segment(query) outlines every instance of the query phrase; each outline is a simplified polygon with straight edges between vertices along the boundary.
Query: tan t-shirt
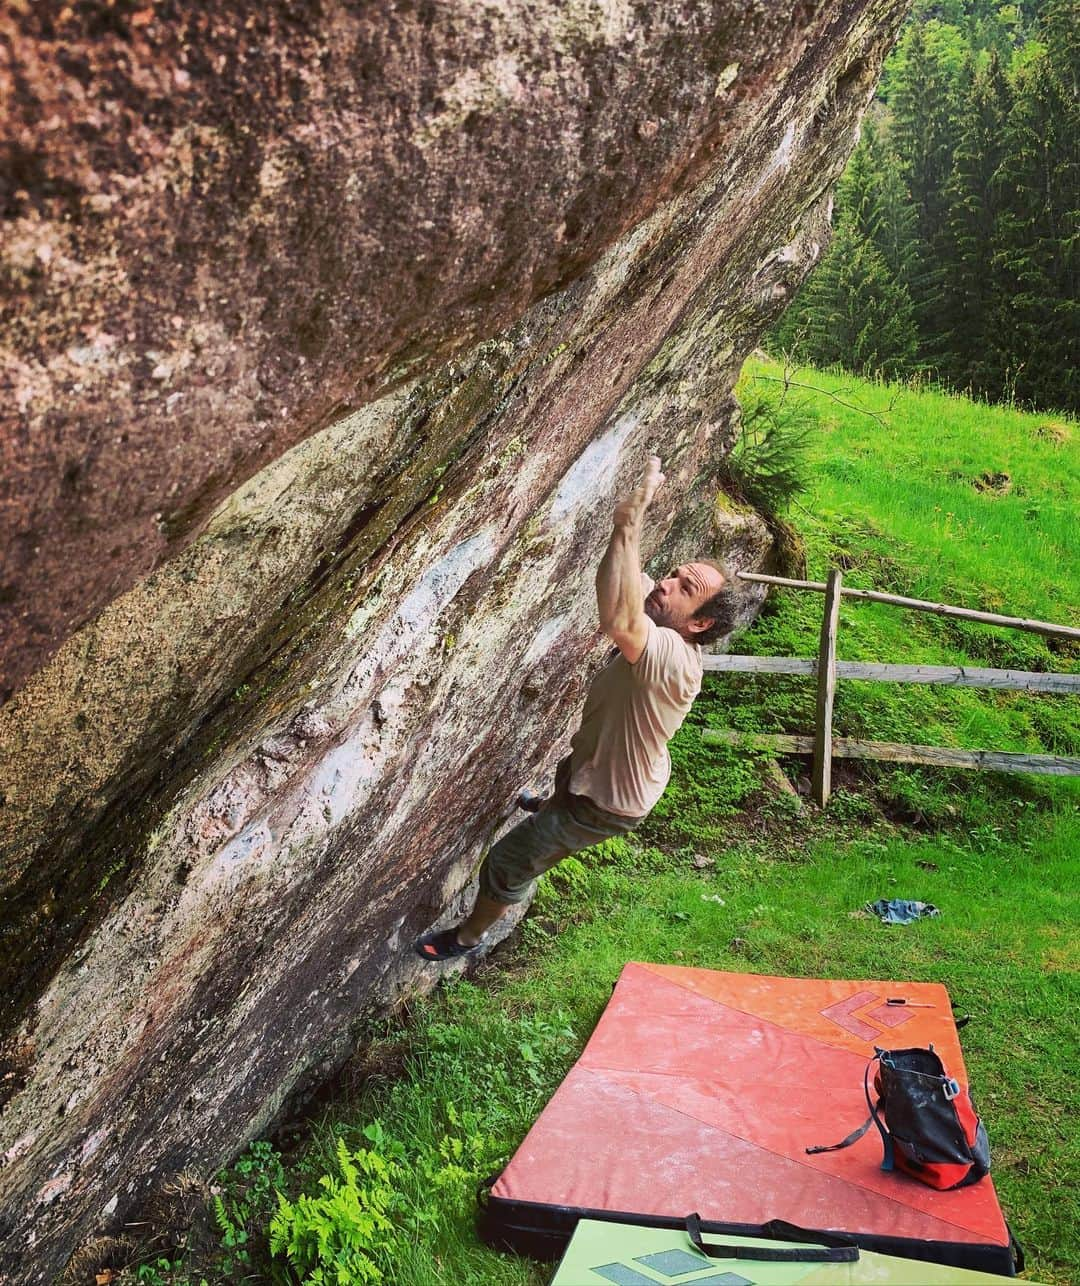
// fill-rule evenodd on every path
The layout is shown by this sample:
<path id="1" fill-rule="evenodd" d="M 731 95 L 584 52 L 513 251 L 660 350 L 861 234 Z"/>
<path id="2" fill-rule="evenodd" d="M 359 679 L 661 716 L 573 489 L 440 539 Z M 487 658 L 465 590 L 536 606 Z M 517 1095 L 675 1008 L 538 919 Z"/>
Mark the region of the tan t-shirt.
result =
<path id="1" fill-rule="evenodd" d="M 676 631 L 658 626 L 649 618 L 646 648 L 632 666 L 620 653 L 603 667 L 589 687 L 580 728 L 572 740 L 570 792 L 583 795 L 610 812 L 633 817 L 645 816 L 659 799 L 670 777 L 671 765 L 667 743 L 681 725 L 701 687 L 703 666 L 700 646 L 685 642 Z"/>

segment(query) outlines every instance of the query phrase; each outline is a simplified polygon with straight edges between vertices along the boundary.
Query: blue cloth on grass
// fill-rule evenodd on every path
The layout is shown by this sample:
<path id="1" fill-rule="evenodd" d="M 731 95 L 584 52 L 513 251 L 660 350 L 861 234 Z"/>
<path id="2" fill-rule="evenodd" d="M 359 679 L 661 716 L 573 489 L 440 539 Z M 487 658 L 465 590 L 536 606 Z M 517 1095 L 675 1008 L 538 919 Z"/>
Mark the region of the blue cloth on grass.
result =
<path id="1" fill-rule="evenodd" d="M 868 902 L 863 909 L 875 915 L 885 924 L 908 924 L 922 918 L 937 916 L 941 913 L 936 906 L 920 901 L 901 899 L 880 899 L 874 902 Z"/>

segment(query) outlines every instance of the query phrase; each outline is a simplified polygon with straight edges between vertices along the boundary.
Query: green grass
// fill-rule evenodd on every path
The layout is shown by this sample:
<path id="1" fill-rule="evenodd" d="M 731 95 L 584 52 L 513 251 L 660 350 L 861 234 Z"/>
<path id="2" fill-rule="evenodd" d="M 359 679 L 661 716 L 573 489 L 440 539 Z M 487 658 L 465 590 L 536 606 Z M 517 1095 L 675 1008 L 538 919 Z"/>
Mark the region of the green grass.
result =
<path id="1" fill-rule="evenodd" d="M 316 1193 L 320 1176 L 336 1173 L 335 1147 L 375 1149 L 395 1167 L 391 1205 L 395 1250 L 385 1280 L 407 1286 L 542 1286 L 552 1269 L 486 1250 L 474 1236 L 474 1188 L 510 1156 L 589 1036 L 625 960 L 634 959 L 793 975 L 945 981 L 958 1010 L 972 1015 L 961 1036 L 978 1106 L 988 1124 L 1001 1203 L 1029 1255 L 1029 1277 L 1059 1286 L 1080 1282 L 1080 1171 L 1077 1014 L 1080 1009 L 1080 781 L 841 762 L 835 792 L 824 815 L 763 784 L 764 757 L 703 746 L 702 726 L 805 733 L 813 725 L 814 691 L 806 679 L 713 676 L 675 742 L 673 784 L 643 829 L 564 863 L 543 881 L 534 907 L 516 937 L 472 976 L 376 1025 L 333 1104 L 286 1157 L 288 1192 Z M 816 421 L 811 488 L 790 515 L 806 543 L 811 578 L 840 562 L 847 583 L 1075 625 L 1080 594 L 1080 552 L 1072 513 L 1080 500 L 1080 463 L 1075 424 L 806 370 L 791 376 L 882 416 L 884 423 L 821 394 L 791 389 Z M 1074 698 L 842 682 L 835 712 L 838 733 L 876 739 L 1080 755 L 1080 718 Z M 842 605 L 838 653 L 844 659 L 1077 670 L 1079 650 L 1044 638 L 847 601 Z M 737 646 L 742 652 L 815 655 L 822 596 L 781 592 Z M 160 1280 L 296 1280 L 266 1252 L 267 1202 L 250 1212 L 249 1260 L 243 1276 L 222 1274 L 219 1250 L 191 1252 L 185 1268 Z M 859 910 L 880 896 L 919 897 L 940 906 L 941 917 L 889 930 Z M 779 397 L 778 366 L 753 363 L 742 383 Z M 975 488 L 982 474 L 1010 474 L 1006 495 Z M 806 770 L 805 760 L 782 763 L 792 779 Z"/>
<path id="2" fill-rule="evenodd" d="M 822 395 L 793 388 L 789 395 L 810 404 L 820 425 L 812 450 L 814 489 L 810 504 L 815 534 L 826 536 L 838 555 L 849 555 L 895 582 L 881 587 L 981 609 L 1080 624 L 1080 543 L 1075 516 L 1080 487 L 1080 430 L 1075 422 L 977 403 L 959 396 L 801 369 L 790 372 L 791 380 L 815 386 L 861 409 L 853 411 Z M 774 380 L 784 374 L 776 364 L 751 361 L 743 371 L 742 388 L 780 392 Z M 1008 475 L 1007 493 L 975 485 L 986 475 Z"/>

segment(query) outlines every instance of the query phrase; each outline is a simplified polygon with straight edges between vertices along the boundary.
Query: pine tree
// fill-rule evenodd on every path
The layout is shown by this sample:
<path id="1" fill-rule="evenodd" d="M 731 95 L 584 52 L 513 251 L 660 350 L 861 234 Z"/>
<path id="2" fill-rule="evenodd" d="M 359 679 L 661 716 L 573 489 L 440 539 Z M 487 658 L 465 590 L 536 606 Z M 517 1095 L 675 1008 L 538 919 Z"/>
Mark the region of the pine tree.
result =
<path id="1" fill-rule="evenodd" d="M 881 215 L 880 226 L 874 238 L 875 244 L 885 260 L 895 281 L 910 291 L 917 267 L 917 246 L 916 215 L 895 151 L 884 137 L 876 136 L 871 149 L 877 176 Z"/>
<path id="2" fill-rule="evenodd" d="M 1080 95 L 1080 4 L 1075 0 L 1048 0 L 1043 6 L 1039 21 L 1039 33 L 1047 47 L 1052 73 L 1058 83 L 1075 120 L 1077 99 Z"/>
<path id="3" fill-rule="evenodd" d="M 844 222 L 858 237 L 874 242 L 880 234 L 885 216 L 879 177 L 880 165 L 880 139 L 873 118 L 866 118 L 863 123 L 860 141 L 852 155 L 837 187 L 836 202 L 836 223 Z"/>
<path id="4" fill-rule="evenodd" d="M 811 281 L 806 304 L 803 350 L 808 358 L 818 365 L 839 364 L 862 375 L 880 373 L 888 378 L 904 375 L 911 369 L 917 345 L 917 332 L 911 300 L 906 288 L 895 281 L 881 252 L 857 229 L 855 219 L 841 221 L 828 254 Z"/>
<path id="5" fill-rule="evenodd" d="M 1073 88 L 1076 82 L 1075 41 L 1054 38 L 1063 28 L 1053 26 L 1065 5 L 1049 4 L 1050 36 L 1047 53 L 1020 70 L 1005 131 L 1005 156 L 995 183 L 1002 210 L 995 226 L 992 264 L 1001 289 L 990 331 L 993 358 L 1006 372 L 1007 395 L 1035 405 L 1075 411 L 1080 408 L 1080 116 Z"/>
<path id="6" fill-rule="evenodd" d="M 950 176 L 959 127 L 956 99 L 962 88 L 949 57 L 929 46 L 922 25 L 911 28 L 904 44 L 904 59 L 895 76 L 891 104 L 893 115 L 892 135 L 914 209 L 917 240 L 910 286 L 920 337 L 920 356 L 935 367 L 948 367 L 951 363 L 947 342 L 948 320 L 944 299 L 944 271 L 940 256 L 940 238 L 948 217 L 945 190 Z"/>
<path id="7" fill-rule="evenodd" d="M 893 374 L 927 366 L 949 382 L 991 398 L 1014 397 L 1043 406 L 1076 409 L 1080 376 L 1080 111 L 1080 26 L 1077 0 L 1022 0 L 1004 7 L 999 0 L 916 0 L 915 15 L 886 67 L 882 85 L 884 132 L 868 116 L 861 141 L 836 192 L 833 244 L 774 331 L 774 337 L 807 360 Z"/>
<path id="8" fill-rule="evenodd" d="M 835 235 L 822 260 L 783 317 L 773 337 L 778 346 L 816 364 L 838 364 L 862 374 L 884 373 L 888 378 L 910 372 L 918 340 L 908 284 L 897 277 L 910 260 L 913 211 L 872 118 L 865 119 L 862 136 L 837 187 L 834 214 Z M 891 169 L 894 176 L 887 185 L 882 181 Z"/>
<path id="9" fill-rule="evenodd" d="M 946 195 L 948 206 L 946 225 L 937 248 L 943 272 L 943 318 L 946 328 L 946 346 L 951 359 L 945 375 L 953 385 L 996 400 L 1003 394 L 1004 371 L 991 359 L 990 328 L 1000 309 L 1001 281 L 992 269 L 992 252 L 1000 210 L 998 172 L 1004 160 L 1005 126 L 1011 104 L 1011 91 L 997 54 L 992 53 L 985 67 L 972 74 L 962 111 L 962 125 Z"/>

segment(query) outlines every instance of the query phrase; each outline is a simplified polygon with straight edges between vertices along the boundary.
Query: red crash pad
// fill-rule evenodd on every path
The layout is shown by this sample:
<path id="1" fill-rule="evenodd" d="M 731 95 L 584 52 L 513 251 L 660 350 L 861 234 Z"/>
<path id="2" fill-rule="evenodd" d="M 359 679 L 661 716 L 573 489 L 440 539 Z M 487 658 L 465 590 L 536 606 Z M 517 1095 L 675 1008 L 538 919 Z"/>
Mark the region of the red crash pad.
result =
<path id="1" fill-rule="evenodd" d="M 863 1074 L 874 1049 L 934 1045 L 951 1075 L 968 1085 L 947 991 L 939 984 L 806 980 L 634 963 L 625 966 L 610 1002 L 585 1050 L 492 1189 L 483 1225 L 488 1238 L 530 1254 L 560 1254 L 580 1216 L 678 1227 L 690 1211 L 698 1211 L 708 1229 L 752 1231 L 777 1218 L 807 1229 L 849 1234 L 868 1249 L 1003 1274 L 1014 1272 L 1011 1240 L 990 1177 L 966 1188 L 940 1193 L 901 1173 L 880 1171 L 881 1145 L 875 1129 L 844 1151 L 807 1156 L 805 1147 L 837 1141 L 866 1119 Z M 925 1007 L 887 1006 L 897 996 Z"/>

